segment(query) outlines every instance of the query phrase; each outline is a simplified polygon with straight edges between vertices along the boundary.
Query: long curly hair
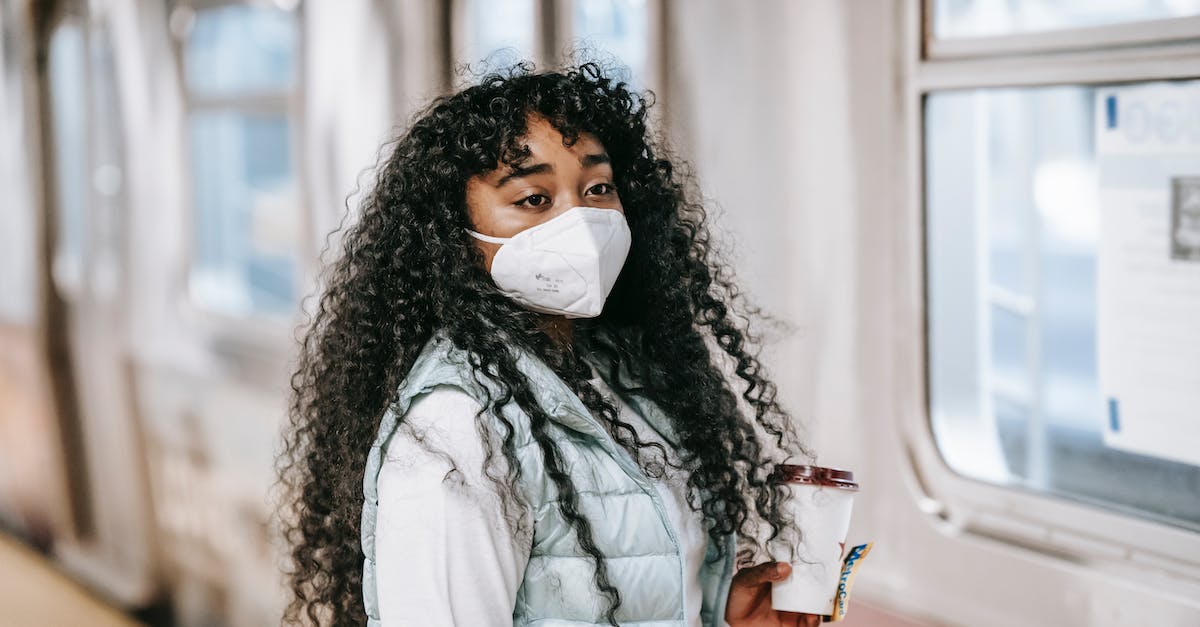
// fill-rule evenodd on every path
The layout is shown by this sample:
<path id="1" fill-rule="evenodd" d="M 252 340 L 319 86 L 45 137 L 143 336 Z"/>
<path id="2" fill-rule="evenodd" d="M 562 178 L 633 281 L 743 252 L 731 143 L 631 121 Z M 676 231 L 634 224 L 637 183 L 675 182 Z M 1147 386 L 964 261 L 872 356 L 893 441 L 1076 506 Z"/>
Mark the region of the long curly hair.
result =
<path id="1" fill-rule="evenodd" d="M 703 515 L 707 530 L 726 556 L 722 539 L 736 532 L 739 543 L 763 552 L 758 528 L 770 525 L 769 541 L 796 532 L 785 504 L 790 493 L 770 468 L 794 456 L 812 460 L 757 356 L 761 340 L 749 330 L 752 318 L 771 319 L 747 301 L 710 238 L 706 215 L 691 175 L 674 166 L 663 141 L 648 128 L 647 115 L 655 94 L 632 89 L 599 63 L 586 62 L 548 73 L 525 62 L 486 74 L 474 85 L 435 99 L 416 115 L 409 128 L 387 144 L 354 222 L 341 226 L 341 253 L 323 272 L 323 287 L 310 317 L 291 384 L 290 419 L 276 466 L 286 492 L 280 523 L 292 560 L 286 576 L 293 596 L 283 615 L 284 624 L 362 624 L 366 619 L 362 596 L 363 554 L 359 539 L 367 451 L 416 354 L 439 327 L 469 356 L 472 370 L 499 383 L 504 393 L 483 406 L 496 417 L 505 403 L 515 402 L 527 415 L 548 476 L 563 498 L 556 504 L 595 564 L 595 587 L 609 602 L 605 617 L 614 626 L 622 592 L 609 582 L 605 559 L 595 545 L 590 521 L 579 512 L 576 492 L 529 382 L 516 365 L 512 347 L 521 346 L 539 357 L 560 376 L 650 477 L 663 477 L 662 463 L 686 470 L 689 507 Z M 572 347 L 553 340 L 539 327 L 539 315 L 503 295 L 485 269 L 483 256 L 463 228 L 472 228 L 465 203 L 467 178 L 520 162 L 530 153 L 522 142 L 531 115 L 544 116 L 570 145 L 583 132 L 592 133 L 608 151 L 633 242 L 627 260 L 600 316 L 575 320 Z M 659 444 L 642 442 L 633 427 L 619 419 L 617 405 L 593 386 L 585 354 L 604 355 L 607 381 L 619 392 L 635 391 L 657 404 L 670 417 L 681 442 L 677 460 L 670 460 Z M 503 438 L 502 453 L 516 470 L 511 428 Z M 508 500 L 518 499 L 516 475 L 501 482 Z M 625 389 L 615 373 L 623 365 L 639 384 Z"/>

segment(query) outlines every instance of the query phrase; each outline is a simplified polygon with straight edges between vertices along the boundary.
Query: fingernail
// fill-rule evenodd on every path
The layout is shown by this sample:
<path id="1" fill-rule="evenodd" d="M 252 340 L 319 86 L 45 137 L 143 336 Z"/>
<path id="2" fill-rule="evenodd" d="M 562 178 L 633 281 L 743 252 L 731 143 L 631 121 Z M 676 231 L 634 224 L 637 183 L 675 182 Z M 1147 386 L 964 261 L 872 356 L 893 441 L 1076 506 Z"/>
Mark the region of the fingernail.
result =
<path id="1" fill-rule="evenodd" d="M 777 564 L 774 568 L 774 574 L 775 576 L 779 576 L 783 575 L 784 570 L 784 566 L 781 564 Z"/>

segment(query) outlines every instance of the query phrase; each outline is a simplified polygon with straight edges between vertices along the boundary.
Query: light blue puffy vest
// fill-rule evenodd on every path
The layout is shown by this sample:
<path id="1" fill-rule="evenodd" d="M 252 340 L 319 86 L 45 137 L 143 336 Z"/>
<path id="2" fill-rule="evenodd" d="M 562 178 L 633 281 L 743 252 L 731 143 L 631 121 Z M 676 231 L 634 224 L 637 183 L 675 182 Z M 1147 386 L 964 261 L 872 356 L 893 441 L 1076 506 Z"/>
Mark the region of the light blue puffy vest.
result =
<path id="1" fill-rule="evenodd" d="M 622 604 L 617 613 L 618 623 L 655 627 L 686 625 L 683 591 L 684 566 L 678 536 L 657 490 L 626 450 L 614 441 L 573 391 L 542 360 L 524 350 L 518 350 L 517 365 L 531 382 L 539 404 L 553 420 L 549 427 L 578 493 L 579 511 L 589 518 L 596 546 L 605 557 L 611 583 L 622 593 Z M 512 401 L 501 410 L 514 427 L 514 443 L 522 470 L 519 487 L 535 512 L 533 545 L 513 614 L 513 626 L 536 625 L 540 627 L 607 623 L 603 616 L 608 601 L 595 586 L 593 559 L 580 548 L 575 532 L 560 515 L 555 504 L 556 488 L 544 471 L 541 453 L 531 436 L 528 416 Z M 361 532 L 362 547 L 365 554 L 363 588 L 368 627 L 380 627 L 375 572 L 374 532 L 378 504 L 377 479 L 389 440 L 414 398 L 439 385 L 454 385 L 484 404 L 484 391 L 472 376 L 465 353 L 439 331 L 430 337 L 400 387 L 396 410 L 386 412 L 367 459 Z M 709 564 L 717 555 L 717 545 L 709 538 L 705 562 L 699 575 L 703 593 L 701 616 L 704 627 L 725 627 L 724 614 L 735 558 L 735 535 L 725 535 L 726 558 Z M 625 400 L 671 444 L 678 442 L 666 416 L 648 399 L 632 394 Z M 495 382 L 484 378 L 493 395 L 499 395 Z M 497 434 L 506 430 L 493 418 Z"/>

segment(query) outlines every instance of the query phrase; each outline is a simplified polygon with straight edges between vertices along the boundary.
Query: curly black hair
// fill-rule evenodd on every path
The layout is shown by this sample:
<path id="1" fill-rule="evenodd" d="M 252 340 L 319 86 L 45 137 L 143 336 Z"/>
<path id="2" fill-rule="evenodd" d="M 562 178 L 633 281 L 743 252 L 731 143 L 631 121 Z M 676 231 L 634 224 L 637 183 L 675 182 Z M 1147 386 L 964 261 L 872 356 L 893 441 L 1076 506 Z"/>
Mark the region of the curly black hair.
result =
<path id="1" fill-rule="evenodd" d="M 529 382 L 517 367 L 511 347 L 520 345 L 538 356 L 562 378 L 651 477 L 662 477 L 662 462 L 687 470 L 688 505 L 701 515 L 725 558 L 723 538 L 732 533 L 762 552 L 757 530 L 763 521 L 772 527 L 768 540 L 798 532 L 784 504 L 790 493 L 770 469 L 796 455 L 812 460 L 757 356 L 760 339 L 749 330 L 752 318 L 771 318 L 751 305 L 716 252 L 691 175 L 674 166 L 661 139 L 647 127 L 654 92 L 634 90 L 593 61 L 541 73 L 525 62 L 483 76 L 476 84 L 433 100 L 386 149 L 354 223 L 342 226 L 341 254 L 322 274 L 324 286 L 301 343 L 298 366 L 291 380 L 290 419 L 277 463 L 280 483 L 287 491 L 280 517 L 291 560 L 287 575 L 293 598 L 283 614 L 284 623 L 362 624 L 366 619 L 361 590 L 364 558 L 359 538 L 366 456 L 386 409 L 395 402 L 399 385 L 425 341 L 440 327 L 468 355 L 475 374 L 494 378 L 506 393 L 484 405 L 498 417 L 502 405 L 515 401 L 528 416 L 549 477 L 563 497 L 558 505 L 596 565 L 596 587 L 610 602 L 606 617 L 614 626 L 621 593 L 609 581 L 604 557 L 594 545 L 590 522 L 578 511 L 576 493 L 547 426 L 550 419 L 534 400 Z M 539 325 L 539 315 L 501 294 L 485 268 L 483 255 L 463 230 L 471 225 L 465 199 L 467 178 L 521 162 L 529 154 L 522 142 L 531 116 L 544 116 L 570 145 L 584 131 L 598 139 L 610 155 L 616 185 L 632 235 L 632 249 L 599 317 L 576 319 L 571 347 L 552 340 Z M 618 419 L 617 407 L 588 381 L 592 374 L 584 354 L 603 355 L 612 368 L 605 378 L 622 392 L 616 369 L 624 365 L 638 383 L 637 391 L 660 406 L 672 420 L 682 445 L 677 462 L 671 462 L 659 444 L 643 442 L 632 427 Z M 509 431 L 501 449 L 515 472 L 517 465 Z M 517 476 L 502 482 L 510 502 L 517 494 Z M 640 455 L 647 446 L 659 449 L 658 462 Z M 783 459 L 772 458 L 770 439 Z"/>

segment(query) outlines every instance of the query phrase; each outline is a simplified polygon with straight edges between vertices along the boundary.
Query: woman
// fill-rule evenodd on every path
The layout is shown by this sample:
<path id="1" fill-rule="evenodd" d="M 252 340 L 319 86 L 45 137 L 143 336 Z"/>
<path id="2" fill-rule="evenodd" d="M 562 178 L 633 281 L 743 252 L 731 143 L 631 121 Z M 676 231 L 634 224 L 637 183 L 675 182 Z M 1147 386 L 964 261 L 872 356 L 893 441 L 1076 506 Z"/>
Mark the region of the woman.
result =
<path id="1" fill-rule="evenodd" d="M 563 72 L 536 73 L 524 63 L 430 104 L 391 148 L 329 272 L 294 376 L 291 422 L 279 469 L 295 505 L 285 533 L 292 548 L 291 601 L 284 622 L 391 625 L 601 624 L 710 625 L 809 625 L 821 617 L 771 610 L 769 584 L 790 574 L 787 562 L 733 562 L 738 543 L 763 555 L 758 528 L 794 547 L 796 529 L 786 510 L 787 491 L 769 471 L 794 454 L 810 459 L 749 343 L 755 339 L 739 315 L 740 291 L 711 249 L 704 210 L 646 129 L 647 99 L 587 62 Z M 736 373 L 737 393 L 723 367 Z"/>

